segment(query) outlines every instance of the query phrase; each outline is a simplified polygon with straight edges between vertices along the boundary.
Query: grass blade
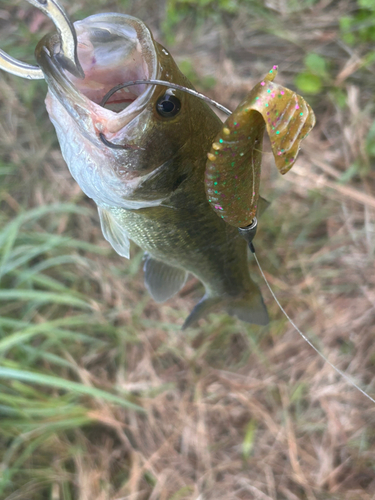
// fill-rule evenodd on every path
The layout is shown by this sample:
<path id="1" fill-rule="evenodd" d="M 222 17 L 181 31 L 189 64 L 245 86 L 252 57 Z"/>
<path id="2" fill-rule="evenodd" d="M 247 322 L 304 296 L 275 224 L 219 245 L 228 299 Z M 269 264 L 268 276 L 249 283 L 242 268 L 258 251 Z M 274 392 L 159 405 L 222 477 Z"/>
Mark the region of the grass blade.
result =
<path id="1" fill-rule="evenodd" d="M 48 375 L 9 368 L 0 367 L 0 378 L 4 378 L 14 380 L 21 380 L 26 382 L 35 383 L 47 386 L 65 390 L 73 392 L 77 394 L 88 395 L 97 398 L 105 400 L 112 403 L 116 403 L 123 407 L 133 410 L 143 412 L 143 408 L 118 396 L 116 396 L 103 390 L 88 386 L 72 381 Z"/>

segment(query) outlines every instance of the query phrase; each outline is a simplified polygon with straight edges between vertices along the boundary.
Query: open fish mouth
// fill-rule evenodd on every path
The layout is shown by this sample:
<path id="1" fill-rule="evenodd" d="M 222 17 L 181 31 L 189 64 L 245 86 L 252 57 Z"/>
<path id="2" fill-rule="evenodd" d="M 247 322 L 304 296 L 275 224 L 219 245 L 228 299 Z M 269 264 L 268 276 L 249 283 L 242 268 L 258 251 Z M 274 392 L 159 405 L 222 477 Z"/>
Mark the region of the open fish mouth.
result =
<path id="1" fill-rule="evenodd" d="M 155 78 L 157 74 L 157 57 L 151 33 L 143 23 L 132 16 L 117 14 L 97 14 L 75 23 L 78 42 L 78 57 L 86 77 L 81 80 L 62 67 L 55 56 L 58 52 L 59 38 L 55 35 L 45 37 L 39 44 L 36 51 L 38 62 L 44 73 L 50 90 L 75 120 L 92 117 L 96 130 L 107 133 L 113 136 L 143 110 L 155 89 L 146 85 L 137 85 L 120 90 L 109 99 L 104 108 L 99 105 L 104 96 L 116 85 L 133 80 Z"/>
<path id="2" fill-rule="evenodd" d="M 142 21 L 127 15 L 106 13 L 94 15 L 75 23 L 78 43 L 77 54 L 86 77 L 82 80 L 71 74 L 58 57 L 60 40 L 58 34 L 45 36 L 39 43 L 35 52 L 38 63 L 42 70 L 49 89 L 46 100 L 46 107 L 57 134 L 62 154 L 73 177 L 87 196 L 91 198 L 100 206 L 113 206 L 129 209 L 135 209 L 159 205 L 166 195 L 155 191 L 143 193 L 140 187 L 156 167 L 149 160 L 145 146 L 148 140 L 147 128 L 154 100 L 154 93 L 161 92 L 155 86 L 136 85 L 130 90 L 116 93 L 103 108 L 100 104 L 103 98 L 113 87 L 135 78 L 142 79 L 155 78 L 161 70 L 158 57 L 158 47 L 146 25 Z M 155 159 L 157 168 L 165 162 L 165 158 Z M 113 145 L 120 145 L 119 149 L 107 146 L 103 137 Z M 160 154 L 170 154 L 162 150 Z"/>

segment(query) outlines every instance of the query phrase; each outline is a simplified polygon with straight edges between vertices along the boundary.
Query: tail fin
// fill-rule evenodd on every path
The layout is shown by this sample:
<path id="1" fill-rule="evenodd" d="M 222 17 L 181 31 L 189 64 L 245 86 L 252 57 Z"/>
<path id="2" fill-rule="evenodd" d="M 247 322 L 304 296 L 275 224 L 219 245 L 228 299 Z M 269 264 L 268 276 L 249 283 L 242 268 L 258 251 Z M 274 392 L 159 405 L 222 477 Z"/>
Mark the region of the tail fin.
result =
<path id="1" fill-rule="evenodd" d="M 258 287 L 255 288 L 240 297 L 235 298 L 225 297 L 213 297 L 206 294 L 196 305 L 185 321 L 182 327 L 183 330 L 195 324 L 200 319 L 204 317 L 210 312 L 221 309 L 226 311 L 229 315 L 234 316 L 241 320 L 251 324 L 264 325 L 269 324 L 269 319 L 267 309 L 265 305 L 260 291 Z"/>

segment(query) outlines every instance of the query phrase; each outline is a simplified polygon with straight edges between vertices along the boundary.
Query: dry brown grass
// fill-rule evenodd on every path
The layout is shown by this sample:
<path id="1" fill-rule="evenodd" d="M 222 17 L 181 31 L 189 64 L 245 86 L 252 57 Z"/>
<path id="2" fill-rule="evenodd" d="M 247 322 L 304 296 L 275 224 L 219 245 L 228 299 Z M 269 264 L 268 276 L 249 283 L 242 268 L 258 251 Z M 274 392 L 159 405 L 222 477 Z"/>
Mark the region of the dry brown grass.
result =
<path id="1" fill-rule="evenodd" d="M 213 315 L 199 327 L 183 333 L 178 328 L 201 291 L 190 281 L 182 293 L 163 305 L 156 305 L 146 294 L 139 265 L 141 254 L 134 247 L 130 264 L 112 253 L 105 256 L 72 249 L 73 254 L 91 257 L 90 266 L 78 265 L 77 287 L 90 295 L 101 318 L 108 314 L 125 335 L 107 349 L 67 351 L 63 354 L 76 368 L 61 375 L 94 386 L 129 393 L 147 412 L 142 415 L 96 399 L 87 406 L 91 424 L 51 435 L 24 464 L 35 476 L 26 482 L 19 473 L 5 499 L 100 500 L 220 500 L 375 499 L 375 406 L 345 382 L 313 352 L 282 316 L 259 279 L 273 320 L 268 328 L 250 327 L 223 315 Z M 313 49 L 332 61 L 332 78 L 347 97 L 347 105 L 342 109 L 330 98 L 331 89 L 310 99 L 317 116 L 317 125 L 304 145 L 299 161 L 285 177 L 279 177 L 269 155 L 265 155 L 262 192 L 273 203 L 263 218 L 256 242 L 257 253 L 268 279 L 288 313 L 330 360 L 374 396 L 375 330 L 375 165 L 366 148 L 366 138 L 374 117 L 374 67 L 358 71 L 364 48 L 349 48 L 339 40 L 337 20 L 354 6 L 352 1 L 321 1 L 308 11 L 289 13 L 288 1 L 265 2 L 274 25 L 259 15 L 226 16 L 219 26 L 208 20 L 194 38 L 181 26 L 172 51 L 178 61 L 190 58 L 198 79 L 213 75 L 218 83 L 210 92 L 212 97 L 233 108 L 246 91 L 274 64 L 279 64 L 279 82 L 291 87 L 305 54 Z M 9 76 L 1 76 L 0 89 L 1 108 L 0 143 L 3 161 L 14 164 L 22 181 L 0 191 L 5 221 L 22 209 L 61 201 L 77 203 L 92 209 L 91 218 L 61 216 L 54 230 L 59 234 L 69 234 L 105 248 L 93 207 L 68 174 L 38 104 L 42 91 L 38 89 L 28 109 L 23 94 L 29 82 L 19 83 Z M 143 2 L 129 4 L 128 12 L 146 20 L 160 41 L 164 3 Z M 367 169 L 347 183 L 339 183 L 343 174 L 358 158 Z M 90 13 L 90 4 L 82 0 L 77 5 Z M 72 2 L 65 2 L 72 13 L 77 11 Z M 112 1 L 111 10 L 120 7 Z"/>

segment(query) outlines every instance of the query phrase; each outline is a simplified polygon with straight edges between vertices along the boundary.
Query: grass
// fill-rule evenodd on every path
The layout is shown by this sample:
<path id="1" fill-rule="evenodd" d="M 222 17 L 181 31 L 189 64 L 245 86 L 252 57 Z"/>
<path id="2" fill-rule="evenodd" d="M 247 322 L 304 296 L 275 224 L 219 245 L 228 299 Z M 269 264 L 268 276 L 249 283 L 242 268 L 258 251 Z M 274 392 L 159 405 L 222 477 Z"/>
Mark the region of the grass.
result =
<path id="1" fill-rule="evenodd" d="M 121 500 L 234 499 L 289 500 L 369 500 L 375 497 L 375 411 L 372 404 L 350 387 L 301 340 L 268 295 L 253 261 L 251 272 L 262 288 L 272 320 L 268 328 L 251 327 L 222 314 L 212 315 L 198 327 L 182 333 L 179 327 L 202 291 L 192 280 L 180 294 L 161 306 L 152 301 L 145 290 L 141 268 L 142 251 L 132 246 L 130 262 L 117 256 L 102 238 L 94 205 L 82 194 L 65 167 L 43 105 L 45 85 L 0 74 L 0 471 L 0 498 L 8 500 Z M 313 74 L 320 80 L 307 98 L 317 114 L 317 123 L 293 169 L 284 178 L 277 174 L 270 155 L 264 154 L 262 192 L 273 203 L 263 216 L 256 241 L 257 254 L 269 281 L 291 317 L 330 360 L 374 396 L 375 268 L 374 64 L 371 60 L 371 23 L 362 27 L 362 13 L 372 5 L 343 0 L 336 2 L 181 2 L 108 2 L 64 2 L 71 16 L 76 19 L 100 11 L 125 11 L 146 21 L 159 41 L 166 43 L 196 86 L 232 109 L 273 64 L 279 64 L 278 81 L 292 88 L 308 80 L 300 75 Z M 20 1 L 0 9 L 1 47 L 31 62 L 30 48 L 51 25 L 39 21 L 32 6 Z M 36 33 L 29 34 L 29 26 L 37 26 Z"/>

